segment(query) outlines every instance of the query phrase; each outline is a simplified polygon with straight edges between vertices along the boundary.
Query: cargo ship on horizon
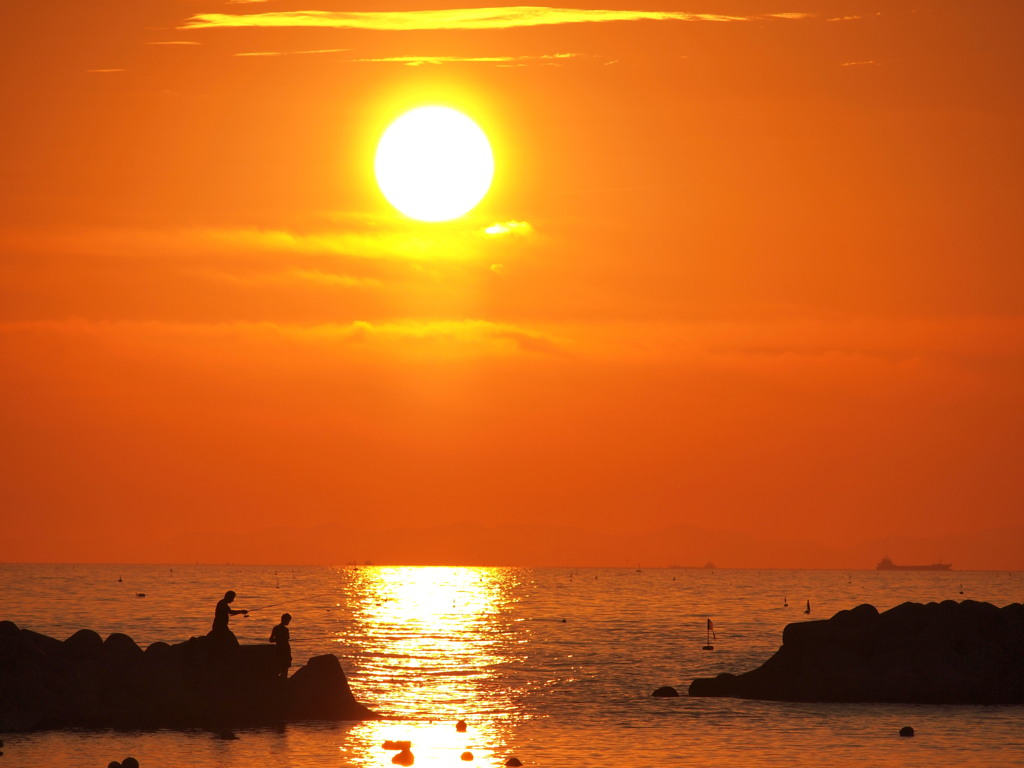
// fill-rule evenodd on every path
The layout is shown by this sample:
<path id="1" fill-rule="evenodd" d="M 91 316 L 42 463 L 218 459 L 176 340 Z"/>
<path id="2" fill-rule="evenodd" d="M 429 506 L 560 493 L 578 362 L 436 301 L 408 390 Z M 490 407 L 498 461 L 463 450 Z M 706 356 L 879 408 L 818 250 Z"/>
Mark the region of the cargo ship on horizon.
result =
<path id="1" fill-rule="evenodd" d="M 904 571 L 908 570 L 915 571 L 942 571 L 951 570 L 952 563 L 937 563 L 921 565 L 896 565 L 888 556 L 884 556 L 875 568 L 878 570 L 897 570 Z"/>

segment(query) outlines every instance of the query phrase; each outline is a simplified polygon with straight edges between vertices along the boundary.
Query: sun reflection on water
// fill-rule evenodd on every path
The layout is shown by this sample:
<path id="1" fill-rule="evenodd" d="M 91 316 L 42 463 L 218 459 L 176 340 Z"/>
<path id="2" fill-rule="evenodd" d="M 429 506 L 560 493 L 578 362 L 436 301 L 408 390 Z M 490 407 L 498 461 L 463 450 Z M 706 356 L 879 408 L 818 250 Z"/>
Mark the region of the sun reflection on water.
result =
<path id="1" fill-rule="evenodd" d="M 388 720 L 355 724 L 342 748 L 343 759 L 360 766 L 389 766 L 397 751 L 382 749 L 384 741 L 411 741 L 417 765 L 459 764 L 464 751 L 472 752 L 474 764 L 504 763 L 512 718 L 517 710 L 515 695 L 501 680 L 500 671 L 516 660 L 516 626 L 511 614 L 519 578 L 515 570 L 478 567 L 363 567 L 346 572 L 348 619 L 335 635 L 359 668 L 358 683 Z M 468 721 L 465 733 L 455 729 L 458 720 Z"/>
<path id="2" fill-rule="evenodd" d="M 374 697 L 384 699 L 388 715 L 426 719 L 463 718 L 469 706 L 472 712 L 507 712 L 513 707 L 506 692 L 496 685 L 498 670 L 512 662 L 515 653 L 514 624 L 509 614 L 516 584 L 515 571 L 465 567 L 369 567 L 350 572 L 348 613 L 351 619 L 336 638 L 355 654 L 362 686 L 371 689 Z"/>

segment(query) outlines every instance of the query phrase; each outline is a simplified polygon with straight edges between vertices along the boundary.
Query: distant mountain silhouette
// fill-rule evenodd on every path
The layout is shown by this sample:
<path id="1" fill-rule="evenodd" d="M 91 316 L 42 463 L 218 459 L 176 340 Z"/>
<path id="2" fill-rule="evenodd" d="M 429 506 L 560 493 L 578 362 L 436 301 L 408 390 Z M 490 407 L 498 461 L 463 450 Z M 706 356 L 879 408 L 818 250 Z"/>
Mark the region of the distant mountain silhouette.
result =
<path id="1" fill-rule="evenodd" d="M 570 526 L 496 525 L 468 522 L 412 528 L 374 529 L 334 525 L 303 528 L 282 527 L 232 532 L 231 561 L 250 563 L 329 564 L 361 563 L 424 565 L 590 566 L 699 567 L 712 560 L 719 568 L 758 568 L 873 569 L 881 556 L 886 553 L 899 562 L 952 561 L 957 570 L 1011 570 L 1023 568 L 1024 526 L 943 537 L 887 537 L 857 543 L 839 550 L 796 539 L 768 538 L 682 525 L 629 534 L 599 532 Z M 163 553 L 151 553 L 154 562 L 224 562 L 226 552 L 216 544 L 223 539 L 216 530 L 181 535 L 167 541 Z"/>

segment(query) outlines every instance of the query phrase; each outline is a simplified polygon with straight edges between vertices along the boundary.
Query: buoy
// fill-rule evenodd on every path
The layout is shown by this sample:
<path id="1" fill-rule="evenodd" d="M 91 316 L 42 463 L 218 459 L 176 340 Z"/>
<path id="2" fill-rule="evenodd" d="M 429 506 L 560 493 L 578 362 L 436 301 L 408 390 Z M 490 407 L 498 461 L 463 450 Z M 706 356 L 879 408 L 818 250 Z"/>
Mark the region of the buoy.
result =
<path id="1" fill-rule="evenodd" d="M 913 737 L 915 734 L 913 727 L 905 726 L 900 729 L 899 734 L 900 737 Z"/>
<path id="2" fill-rule="evenodd" d="M 709 651 L 714 650 L 714 647 L 711 643 L 712 637 L 718 639 L 714 631 L 713 624 L 709 617 L 707 620 L 707 645 L 702 646 L 702 650 Z"/>
<path id="3" fill-rule="evenodd" d="M 809 600 L 808 600 L 806 604 L 805 614 L 809 614 L 811 612 L 811 608 Z"/>
<path id="4" fill-rule="evenodd" d="M 142 598 L 146 597 L 146 594 L 141 592 L 135 593 L 135 595 L 138 598 Z"/>

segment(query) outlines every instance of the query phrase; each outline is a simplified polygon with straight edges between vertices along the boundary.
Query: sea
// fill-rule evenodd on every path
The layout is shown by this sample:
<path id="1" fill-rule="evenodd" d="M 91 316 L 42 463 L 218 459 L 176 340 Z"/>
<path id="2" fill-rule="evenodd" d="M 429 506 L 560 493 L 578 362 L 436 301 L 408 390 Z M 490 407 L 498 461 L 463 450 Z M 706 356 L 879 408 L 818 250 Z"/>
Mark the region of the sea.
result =
<path id="1" fill-rule="evenodd" d="M 504 766 L 513 755 L 525 766 L 638 768 L 672 766 L 758 768 L 849 767 L 1024 766 L 1024 707 L 789 703 L 686 696 L 692 679 L 757 668 L 779 648 L 786 624 L 825 618 L 867 602 L 882 611 L 907 601 L 980 600 L 1001 606 L 1024 599 L 1024 573 L 754 570 L 663 568 L 502 568 L 480 567 L 0 564 L 0 618 L 62 640 L 81 628 L 128 634 L 143 648 L 156 641 L 175 643 L 209 631 L 215 604 L 228 589 L 238 593 L 233 606 L 251 611 L 230 621 L 241 643 L 264 643 L 283 612 L 290 612 L 294 670 L 312 656 L 336 654 L 358 700 L 385 718 L 366 722 L 300 722 L 276 728 L 240 729 L 232 740 L 204 730 L 127 732 L 83 730 L 4 734 L 0 768 L 100 768 L 131 755 L 145 768 L 390 768 L 396 752 L 382 748 L 385 741 L 410 740 L 415 767 Z M 663 685 L 677 688 L 679 698 L 651 697 Z M 899 737 L 902 726 L 914 727 L 914 738 Z"/>

